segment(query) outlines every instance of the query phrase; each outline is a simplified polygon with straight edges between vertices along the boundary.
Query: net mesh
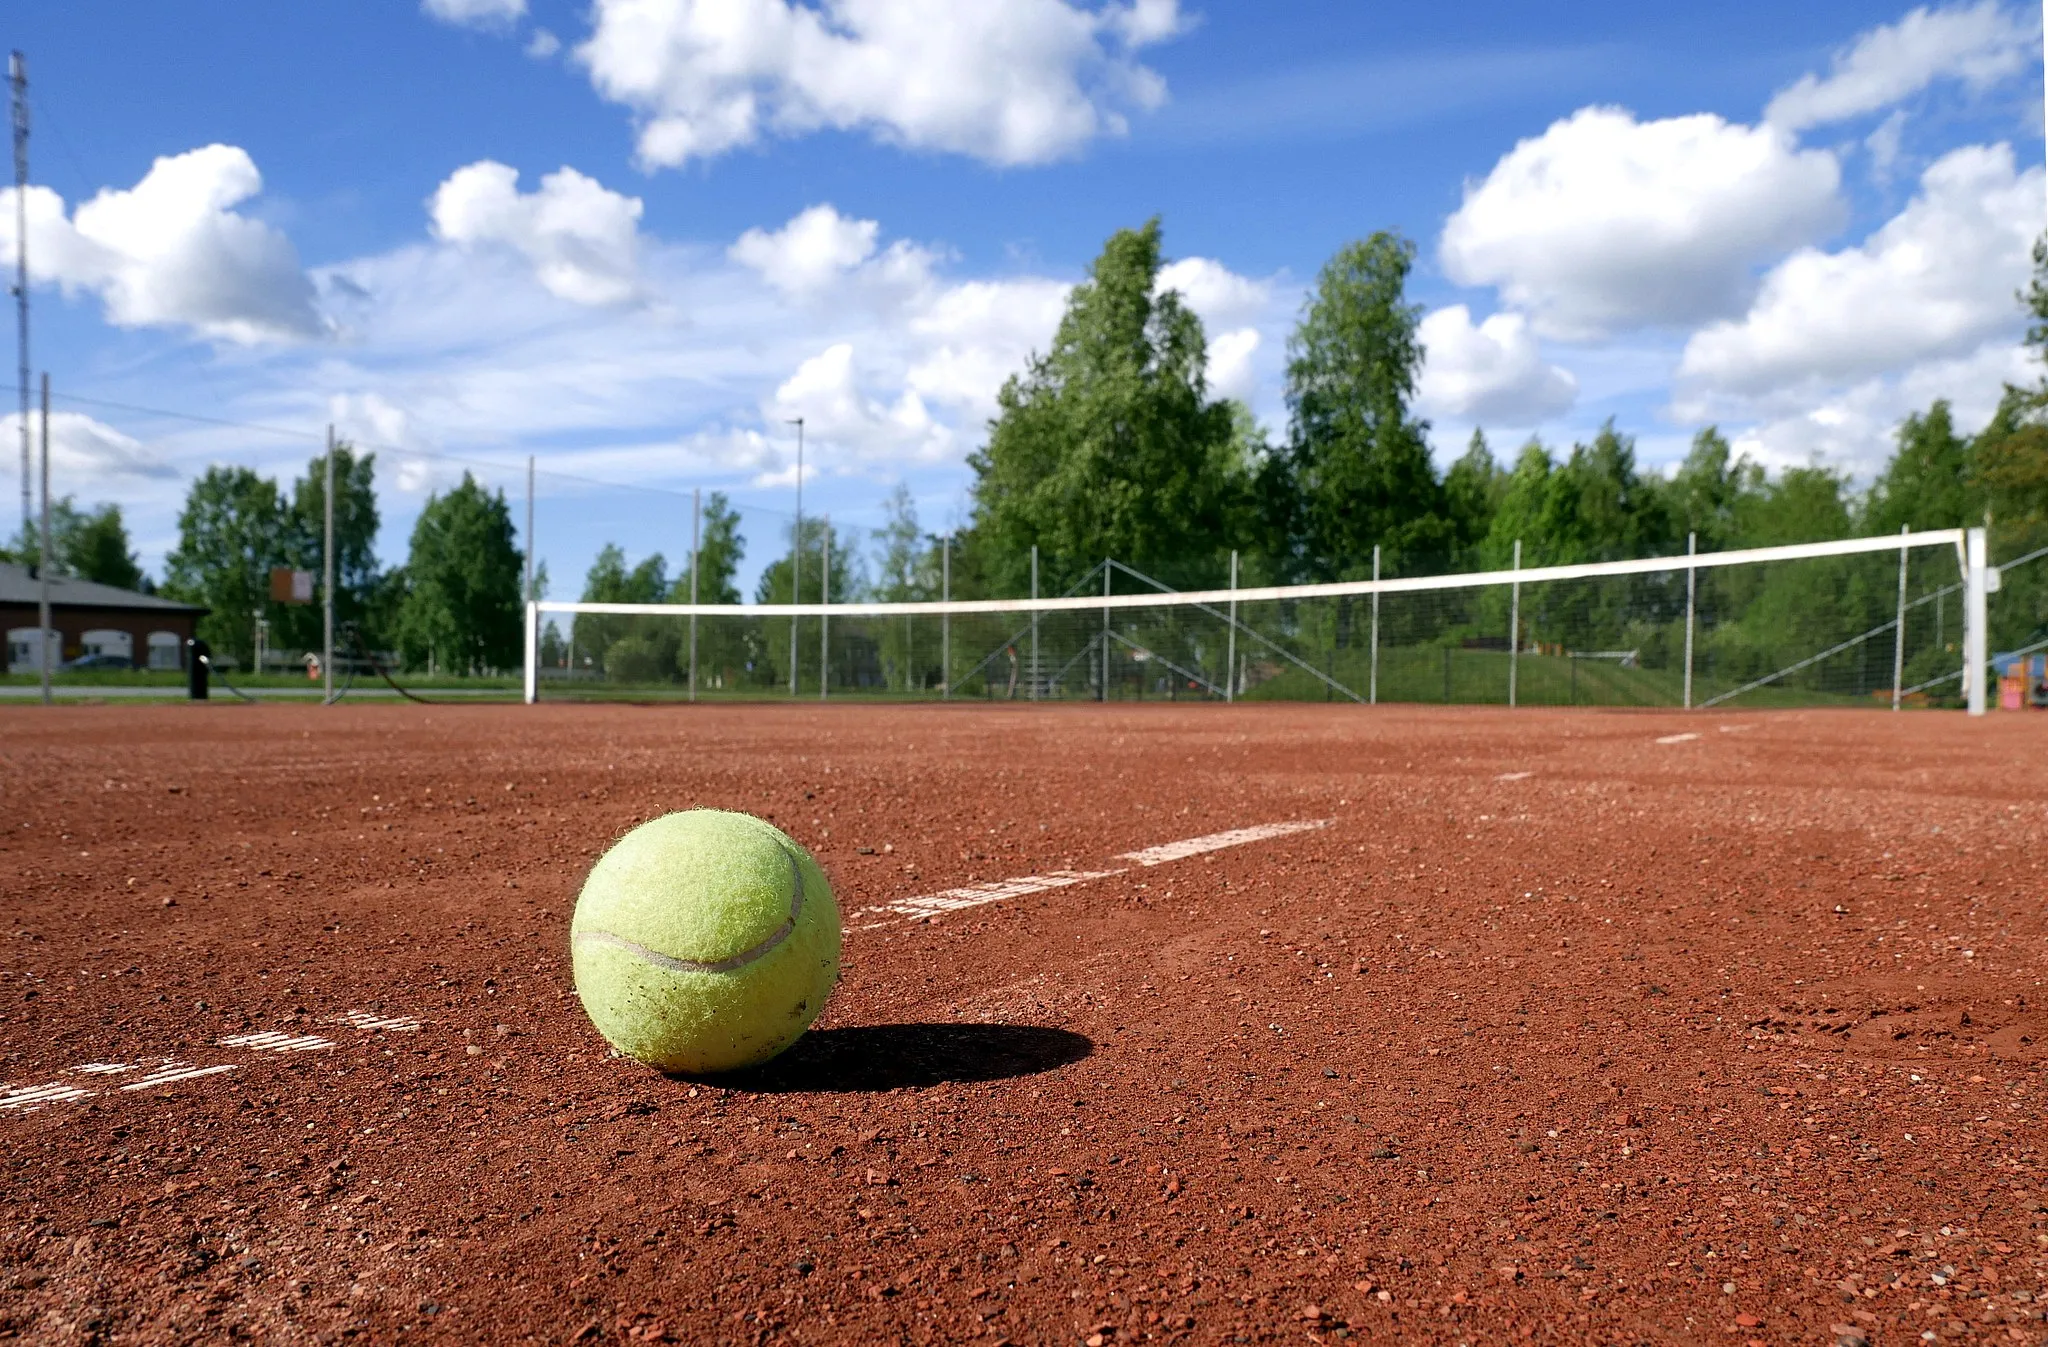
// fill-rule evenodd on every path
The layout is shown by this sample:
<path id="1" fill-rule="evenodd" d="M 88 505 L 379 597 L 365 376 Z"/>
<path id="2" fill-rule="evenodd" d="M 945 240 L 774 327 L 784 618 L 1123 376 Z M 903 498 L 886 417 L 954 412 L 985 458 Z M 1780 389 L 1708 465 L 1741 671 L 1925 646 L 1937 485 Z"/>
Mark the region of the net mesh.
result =
<path id="1" fill-rule="evenodd" d="M 1954 545 L 1940 542 L 1859 554 L 1791 557 L 1689 570 L 1682 556 L 1663 569 L 1518 580 L 1503 574 L 1392 582 L 1375 592 L 1253 591 L 1242 597 L 1178 595 L 1115 561 L 1101 564 L 1053 607 L 1027 603 L 835 607 L 827 614 L 741 608 L 603 613 L 580 605 L 547 605 L 537 650 L 540 696 L 662 699 L 692 696 L 705 700 L 791 698 L 1181 701 L 1188 700 L 1357 701 L 1585 706 L 1810 705 L 1889 704 L 1897 690 L 1919 705 L 1960 696 L 1962 577 Z M 1904 642 L 1898 641 L 1901 574 L 1905 581 Z"/>

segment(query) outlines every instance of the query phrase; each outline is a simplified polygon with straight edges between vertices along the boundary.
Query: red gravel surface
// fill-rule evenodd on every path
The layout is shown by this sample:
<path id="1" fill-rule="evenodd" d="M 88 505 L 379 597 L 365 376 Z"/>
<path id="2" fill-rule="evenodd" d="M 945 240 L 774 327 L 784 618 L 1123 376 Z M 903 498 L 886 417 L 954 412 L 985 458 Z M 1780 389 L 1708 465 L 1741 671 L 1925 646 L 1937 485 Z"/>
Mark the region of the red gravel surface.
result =
<path id="1" fill-rule="evenodd" d="M 1821 1343 L 2041 1340 L 2048 1253 L 2042 1154 L 2048 716 L 1830 713 L 1703 715 L 1334 708 L 419 708 L 84 708 L 4 713 L 0 1082 L 91 1092 L 0 1106 L 0 1333 L 40 1342 L 554 1341 L 1060 1343 L 1327 1341 Z M 744 1080 L 674 1081 L 607 1054 L 569 986 L 565 926 L 582 873 L 613 837 L 647 816 L 700 804 L 760 812 L 817 851 L 849 917 L 846 976 L 818 1029 L 778 1063 Z M 862 909 L 975 882 L 1111 865 L 1116 853 L 1251 825 L 1315 818 L 1329 826 L 893 925 Z M 264 1032 L 303 1050 L 222 1043 Z M 345 1011 L 421 1027 L 354 1028 Z"/>

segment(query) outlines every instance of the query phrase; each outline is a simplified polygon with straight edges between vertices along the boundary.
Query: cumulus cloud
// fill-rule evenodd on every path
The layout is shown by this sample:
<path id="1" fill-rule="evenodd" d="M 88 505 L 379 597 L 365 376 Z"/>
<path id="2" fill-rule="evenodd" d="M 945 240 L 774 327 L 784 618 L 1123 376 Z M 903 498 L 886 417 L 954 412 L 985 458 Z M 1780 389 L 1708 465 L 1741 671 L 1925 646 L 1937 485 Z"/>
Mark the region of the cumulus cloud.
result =
<path id="1" fill-rule="evenodd" d="M 576 52 L 602 96 L 633 109 L 639 118 L 638 152 L 647 165 L 673 167 L 754 143 L 766 135 L 796 135 L 827 129 L 862 131 L 907 147 L 959 153 L 1004 165 L 1045 162 L 1068 154 L 1098 136 L 1124 132 L 1126 109 L 1153 109 L 1165 100 L 1164 80 L 1136 60 L 1138 50 L 1179 33 L 1184 25 L 1176 0 L 1110 0 L 1092 5 L 1074 0 L 1011 0 L 1002 4 L 963 4 L 953 0 L 825 0 L 816 7 L 793 0 L 597 0 L 593 34 Z"/>
<path id="2" fill-rule="evenodd" d="M 830 204 L 808 207 L 775 232 L 757 228 L 747 230 L 729 250 L 730 258 L 758 272 L 766 282 L 787 294 L 807 294 L 818 290 L 873 256 L 879 231 L 878 221 L 845 218 Z"/>
<path id="3" fill-rule="evenodd" d="M 1161 268 L 1155 284 L 1156 292 L 1178 291 L 1187 305 L 1210 330 L 1235 327 L 1264 317 L 1271 295 L 1271 285 L 1233 272 L 1218 261 L 1198 256 L 1171 262 Z"/>
<path id="4" fill-rule="evenodd" d="M 638 292 L 639 221 L 644 203 L 602 187 L 600 183 L 566 166 L 544 177 L 535 193 L 520 194 L 516 169 L 487 159 L 457 170 L 439 186 L 428 205 L 435 235 L 460 246 L 506 246 L 528 260 L 542 286 L 557 297 L 583 305 L 611 305 L 633 300 Z"/>
<path id="5" fill-rule="evenodd" d="M 1252 362 L 1262 342 L 1262 335 L 1257 328 L 1246 327 L 1222 332 L 1209 340 L 1206 376 L 1211 396 L 1249 401 L 1257 387 L 1257 373 Z"/>
<path id="6" fill-rule="evenodd" d="M 530 37 L 524 48 L 525 55 L 536 60 L 546 60 L 555 56 L 561 49 L 561 41 L 553 32 L 545 28 L 536 28 Z"/>
<path id="7" fill-rule="evenodd" d="M 1751 290 L 1751 268 L 1826 233 L 1842 216 L 1839 164 L 1827 151 L 1801 150 L 1779 128 L 1738 126 L 1708 113 L 1641 123 L 1622 108 L 1588 107 L 1519 143 L 1479 183 L 1467 185 L 1462 205 L 1446 223 L 1440 247 L 1446 272 L 1461 285 L 1496 285 L 1507 304 L 1528 312 L 1544 335 L 1581 339 L 1641 326 L 1691 323 L 1739 310 Z"/>
<path id="8" fill-rule="evenodd" d="M 324 331 L 311 286 L 288 239 L 271 225 L 236 213 L 233 208 L 261 192 L 261 176 L 246 151 L 218 144 L 157 160 L 133 189 L 104 189 L 66 218 L 62 199 L 46 188 L 29 187 L 26 204 L 33 279 L 53 280 L 70 293 L 91 293 L 101 300 L 107 320 L 120 327 L 183 326 L 215 339 L 244 344 L 313 337 Z M 13 253 L 15 221 L 14 188 L 0 193 L 0 252 Z"/>
<path id="9" fill-rule="evenodd" d="M 1426 361 L 1418 384 L 1418 402 L 1429 412 L 1461 419 L 1485 420 L 1516 426 L 1531 425 L 1569 409 L 1577 397 L 1578 383 L 1569 371 L 1545 362 L 1524 315 L 1497 313 L 1475 326 L 1466 305 L 1456 305 L 1430 312 L 1418 326 Z"/>
<path id="10" fill-rule="evenodd" d="M 1028 277 L 954 283 L 923 297 L 904 324 L 920 350 L 906 374 L 906 386 L 930 403 L 958 409 L 976 421 L 994 414 L 996 396 L 1006 378 L 1021 371 L 1034 350 L 1044 350 L 1054 335 L 1071 287 L 1057 280 Z"/>
<path id="11" fill-rule="evenodd" d="M 454 25 L 488 29 L 504 29 L 515 23 L 528 12 L 526 0 L 422 0 L 422 11 L 436 20 Z"/>
<path id="12" fill-rule="evenodd" d="M 69 411 L 52 411 L 49 430 L 52 496 L 79 495 L 92 500 L 114 479 L 176 480 L 181 474 L 152 447 L 89 416 Z M 18 410 L 0 419 L 0 444 L 14 445 L 18 442 L 21 420 Z M 40 443 L 41 416 L 39 411 L 30 416 L 31 435 Z"/>
<path id="13" fill-rule="evenodd" d="M 1773 98 L 1765 114 L 1767 122 L 1794 131 L 1879 111 L 1918 93 L 1939 80 L 1953 79 L 1979 91 L 2040 64 L 2040 28 L 2033 16 L 2004 9 L 1997 0 L 1981 0 L 1976 5 L 1914 9 L 1898 22 L 1868 30 L 1835 56 L 1827 76 L 1807 74 Z"/>
<path id="14" fill-rule="evenodd" d="M 841 341 L 803 362 L 792 376 L 776 389 L 767 416 L 778 423 L 802 416 L 808 436 L 814 437 L 822 452 L 851 453 L 857 460 L 934 462 L 947 454 L 952 438 L 948 429 L 933 419 L 915 390 L 906 389 L 891 403 L 869 395 L 855 369 L 853 344 Z"/>
<path id="15" fill-rule="evenodd" d="M 1755 395 L 1776 390 L 1866 378 L 1932 358 L 1953 356 L 1973 348 L 1994 333 L 2015 331 L 2020 317 L 2012 292 L 2028 271 L 2031 239 L 2043 212 L 2043 176 L 2039 166 L 2019 174 L 2009 145 L 1961 147 L 1926 169 L 1916 199 L 1860 245 L 1831 253 L 1807 247 L 1772 268 L 1747 316 L 1707 327 L 1688 340 L 1679 377 L 1718 392 Z"/>

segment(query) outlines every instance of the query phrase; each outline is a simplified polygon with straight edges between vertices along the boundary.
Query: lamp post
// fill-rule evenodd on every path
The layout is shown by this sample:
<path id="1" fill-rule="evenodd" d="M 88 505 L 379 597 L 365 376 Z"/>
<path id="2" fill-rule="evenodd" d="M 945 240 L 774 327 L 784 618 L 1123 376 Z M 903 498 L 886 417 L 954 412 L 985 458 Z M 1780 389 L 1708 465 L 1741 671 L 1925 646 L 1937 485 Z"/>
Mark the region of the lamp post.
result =
<path id="1" fill-rule="evenodd" d="M 804 418 L 798 417 L 787 422 L 796 426 L 797 436 L 796 509 L 792 556 L 792 606 L 800 601 L 801 532 L 802 518 L 801 508 L 803 471 Z M 790 693 L 793 699 L 798 693 L 798 674 L 797 670 L 798 644 L 797 617 L 791 613 L 789 685 Z"/>

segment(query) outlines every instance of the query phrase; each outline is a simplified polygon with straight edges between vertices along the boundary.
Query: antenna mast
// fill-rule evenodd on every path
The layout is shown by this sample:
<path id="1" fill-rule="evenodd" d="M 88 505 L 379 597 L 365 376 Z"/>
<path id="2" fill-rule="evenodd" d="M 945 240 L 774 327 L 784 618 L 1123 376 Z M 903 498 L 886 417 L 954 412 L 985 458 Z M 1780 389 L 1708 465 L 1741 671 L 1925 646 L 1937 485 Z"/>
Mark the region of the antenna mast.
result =
<path id="1" fill-rule="evenodd" d="M 10 54 L 9 71 L 12 117 L 12 137 L 16 192 L 17 275 L 14 290 L 17 298 L 21 461 L 20 479 L 23 537 L 29 536 L 32 509 L 31 488 L 30 377 L 28 259 L 26 195 L 28 184 L 28 153 L 30 126 L 25 55 L 17 49 Z"/>

